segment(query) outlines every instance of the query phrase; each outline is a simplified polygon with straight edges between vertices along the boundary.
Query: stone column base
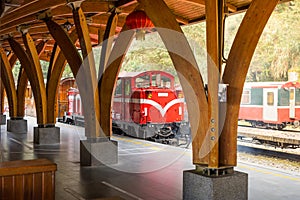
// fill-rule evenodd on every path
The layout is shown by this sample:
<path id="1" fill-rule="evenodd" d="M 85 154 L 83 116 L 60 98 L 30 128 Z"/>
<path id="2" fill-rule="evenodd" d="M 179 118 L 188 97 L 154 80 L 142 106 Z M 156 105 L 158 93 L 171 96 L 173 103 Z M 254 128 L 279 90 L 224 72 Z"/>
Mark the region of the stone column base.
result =
<path id="1" fill-rule="evenodd" d="M 0 125 L 6 125 L 6 115 L 1 114 L 0 117 Z"/>
<path id="2" fill-rule="evenodd" d="M 228 200 L 247 200 L 248 196 L 248 174 L 236 171 L 232 174 L 230 174 L 219 176 L 208 176 L 200 174 L 195 170 L 183 171 L 183 200 L 198 200 L 202 199 L 209 200 L 221 200 L 219 199 Z"/>
<path id="3" fill-rule="evenodd" d="M 53 126 L 55 127 L 34 127 L 34 144 L 59 144 L 60 142 L 60 129 L 61 128 Z"/>
<path id="4" fill-rule="evenodd" d="M 117 141 L 113 141 L 108 138 L 104 137 L 100 138 L 101 137 L 97 138 L 89 138 L 86 140 L 81 140 L 80 143 L 80 162 L 81 166 L 94 166 L 103 165 L 116 164 L 118 161 L 118 145 Z"/>
<path id="5" fill-rule="evenodd" d="M 23 119 L 10 119 L 8 120 L 7 121 L 7 130 L 8 132 L 19 133 L 27 133 L 27 128 L 28 130 L 27 124 L 27 120 Z"/>

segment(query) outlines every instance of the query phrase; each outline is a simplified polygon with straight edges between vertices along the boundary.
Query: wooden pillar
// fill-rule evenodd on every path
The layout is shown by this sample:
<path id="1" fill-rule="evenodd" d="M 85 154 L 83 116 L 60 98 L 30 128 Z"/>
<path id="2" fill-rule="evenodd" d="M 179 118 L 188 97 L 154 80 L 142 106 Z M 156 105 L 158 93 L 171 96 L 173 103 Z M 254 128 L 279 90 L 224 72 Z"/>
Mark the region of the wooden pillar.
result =
<path id="1" fill-rule="evenodd" d="M 26 49 L 26 51 L 31 62 L 30 69 L 29 71 L 26 71 L 28 77 L 31 76 L 31 80 L 30 82 L 33 89 L 35 100 L 36 109 L 37 117 L 37 122 L 39 126 L 43 126 L 46 124 L 47 118 L 47 107 L 46 92 L 45 88 L 44 79 L 39 59 L 38 53 L 34 44 L 34 42 L 29 34 L 30 33 L 25 32 L 23 35 L 23 39 Z M 31 74 L 27 73 L 29 72 L 33 73 Z"/>
<path id="2" fill-rule="evenodd" d="M 97 76 L 95 66 L 94 57 L 87 24 L 84 14 L 80 6 L 80 2 L 74 2 L 69 4 L 72 7 L 73 13 L 74 22 L 77 32 L 83 57 L 83 62 L 80 68 L 80 73 L 78 73 L 76 79 L 83 79 L 84 83 L 83 87 L 86 88 L 82 91 L 80 91 L 83 107 L 85 120 L 86 136 L 89 138 L 99 137 L 101 133 L 101 136 L 110 136 L 110 133 L 104 133 L 100 129 L 100 110 L 98 90 L 97 86 L 98 86 Z"/>
<path id="3" fill-rule="evenodd" d="M 113 42 L 116 29 L 118 20 L 118 16 L 115 10 L 116 9 L 114 9 L 109 17 L 104 34 L 103 39 L 102 45 L 101 46 L 102 48 L 100 58 L 100 63 L 98 76 L 100 80 L 104 71 L 105 71 L 108 59 L 111 52 L 112 44 Z"/>
<path id="4" fill-rule="evenodd" d="M 5 92 L 4 87 L 1 77 L 0 80 L 0 114 L 1 116 L 4 112 L 4 90 Z M 0 65 L 1 67 L 1 63 Z"/>
<path id="5" fill-rule="evenodd" d="M 9 114 L 11 118 L 13 118 L 17 117 L 17 95 L 14 80 L 10 64 L 7 56 L 3 48 L 0 47 L 1 61 L 1 78 L 5 87 L 6 92 L 8 100 L 9 106 Z"/>
<path id="6" fill-rule="evenodd" d="M 211 112 L 209 122 L 210 123 L 206 142 L 208 143 L 209 157 L 208 168 L 219 168 L 219 128 L 221 128 L 219 122 L 219 110 L 218 89 L 220 81 L 221 65 L 222 67 L 221 56 L 222 53 L 221 48 L 221 39 L 223 18 L 223 0 L 205 0 L 206 22 L 206 30 L 207 58 L 208 80 L 208 99 Z"/>
<path id="7" fill-rule="evenodd" d="M 166 4 L 161 0 L 148 1 L 146 0 L 139 0 L 140 4 L 140 8 L 144 10 L 155 26 L 169 52 L 171 58 L 180 80 L 186 99 L 193 140 L 193 163 L 201 165 L 208 165 L 207 145 L 205 143 L 205 137 L 207 133 L 209 121 L 209 115 L 210 113 L 203 80 L 198 68 L 195 58 L 186 38 L 183 33 L 173 14 L 170 11 Z"/>
<path id="8" fill-rule="evenodd" d="M 25 94 L 27 87 L 28 82 L 28 78 L 23 66 L 22 67 L 22 63 L 21 62 L 21 67 L 19 73 L 17 83 L 17 114 L 18 118 L 23 118 L 25 114 L 24 115 L 25 109 Z M 45 43 L 46 42 L 42 41 L 36 46 L 36 48 L 39 55 L 42 51 L 45 45 Z M 15 66 L 13 66 L 16 61 L 17 57 L 16 54 L 14 54 L 10 57 L 10 61 L 12 68 Z"/>
<path id="9" fill-rule="evenodd" d="M 267 1 L 253 0 L 245 15 L 243 20 L 240 26 L 230 51 L 227 61 L 223 77 L 223 82 L 228 84 L 227 103 L 226 117 L 220 140 L 220 162 L 223 165 L 227 165 L 236 166 L 236 156 L 237 146 L 236 142 L 238 122 L 238 117 L 240 102 L 244 84 L 248 70 L 253 54 L 263 30 L 270 16 L 278 2 L 278 0 L 271 0 Z"/>
<path id="10" fill-rule="evenodd" d="M 58 47 L 57 48 L 56 52 L 51 52 L 55 54 L 53 60 L 53 65 L 51 73 L 51 76 L 50 76 L 46 86 L 47 98 L 47 123 L 50 124 L 55 124 L 56 120 L 56 111 L 57 93 L 60 80 L 65 66 L 67 62 L 62 50 Z M 78 37 L 75 29 L 73 29 L 69 36 L 70 39 L 73 44 L 75 43 Z"/>
<path id="11" fill-rule="evenodd" d="M 100 125 L 104 133 L 112 133 L 112 118 L 111 114 L 114 90 L 114 88 L 121 66 L 123 60 L 131 42 L 133 38 L 134 34 L 134 30 L 128 30 L 126 25 L 124 25 L 115 43 L 107 63 L 107 67 L 102 76 L 100 86 L 99 84 L 100 90 L 101 118 Z"/>
<path id="12" fill-rule="evenodd" d="M 100 112 L 100 126 L 103 131 L 107 136 L 111 136 L 112 132 L 111 122 L 111 110 L 113 99 L 112 95 L 115 83 L 121 66 L 121 62 L 120 62 L 123 58 L 109 67 L 111 68 L 106 72 L 108 66 L 108 60 L 111 54 L 112 49 L 112 45 L 114 38 L 115 32 L 117 25 L 118 17 L 115 9 L 111 14 L 108 20 L 105 32 L 103 37 L 102 48 L 100 58 L 100 63 L 98 77 L 99 77 L 98 88 L 99 92 Z M 128 51 L 126 47 L 130 44 L 131 40 L 131 36 L 124 38 L 124 42 L 121 45 L 125 45 L 125 49 L 121 49 L 119 39 L 115 44 L 117 50 L 121 50 L 121 55 L 125 55 L 124 51 Z M 118 35 L 123 38 L 123 32 L 127 29 L 123 27 L 122 32 Z M 111 77 L 107 79 L 107 76 Z M 103 93 L 104 89 L 106 91 Z"/>

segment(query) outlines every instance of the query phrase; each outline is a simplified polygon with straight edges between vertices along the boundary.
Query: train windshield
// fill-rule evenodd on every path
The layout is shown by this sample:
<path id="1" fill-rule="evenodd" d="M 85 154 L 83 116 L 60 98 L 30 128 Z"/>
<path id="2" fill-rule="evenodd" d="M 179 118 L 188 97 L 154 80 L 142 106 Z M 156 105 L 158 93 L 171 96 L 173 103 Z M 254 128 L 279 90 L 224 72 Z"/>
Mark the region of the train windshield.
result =
<path id="1" fill-rule="evenodd" d="M 145 88 L 150 87 L 150 75 L 143 75 L 145 76 L 140 76 L 136 78 L 135 83 L 136 88 Z"/>
<path id="2" fill-rule="evenodd" d="M 152 77 L 152 86 L 158 87 L 161 88 L 171 88 L 171 79 L 163 75 L 159 74 L 153 74 Z"/>
<path id="3" fill-rule="evenodd" d="M 138 88 L 159 87 L 157 88 L 172 88 L 172 79 L 169 77 L 163 74 L 159 73 L 154 73 L 150 74 L 146 74 L 141 76 L 138 76 L 135 80 L 135 87 Z"/>

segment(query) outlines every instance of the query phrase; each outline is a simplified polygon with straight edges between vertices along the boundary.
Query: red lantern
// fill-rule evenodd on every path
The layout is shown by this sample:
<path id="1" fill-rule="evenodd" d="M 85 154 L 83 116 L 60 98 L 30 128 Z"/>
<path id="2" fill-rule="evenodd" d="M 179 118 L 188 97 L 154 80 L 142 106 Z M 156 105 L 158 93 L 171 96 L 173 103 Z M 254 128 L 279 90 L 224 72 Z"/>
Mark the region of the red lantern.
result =
<path id="1" fill-rule="evenodd" d="M 135 10 L 127 16 L 125 24 L 131 29 L 136 29 L 136 39 L 139 40 L 144 40 L 146 31 L 150 29 L 155 26 L 153 24 L 144 11 L 140 10 Z"/>

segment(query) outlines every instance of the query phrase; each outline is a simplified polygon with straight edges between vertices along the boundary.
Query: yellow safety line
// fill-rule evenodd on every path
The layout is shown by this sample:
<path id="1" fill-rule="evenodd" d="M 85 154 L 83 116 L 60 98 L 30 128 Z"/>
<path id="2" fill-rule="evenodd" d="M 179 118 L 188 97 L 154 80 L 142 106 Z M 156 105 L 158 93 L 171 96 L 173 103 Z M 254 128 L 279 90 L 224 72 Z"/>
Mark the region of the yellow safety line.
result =
<path id="1" fill-rule="evenodd" d="M 299 181 L 300 183 L 300 178 L 293 177 L 289 176 L 276 173 L 271 172 L 266 170 L 260 169 L 259 169 L 252 167 L 244 165 L 239 164 L 238 167 L 241 168 L 247 169 L 253 171 L 265 174 L 267 174 L 282 178 L 291 180 L 295 181 Z"/>

